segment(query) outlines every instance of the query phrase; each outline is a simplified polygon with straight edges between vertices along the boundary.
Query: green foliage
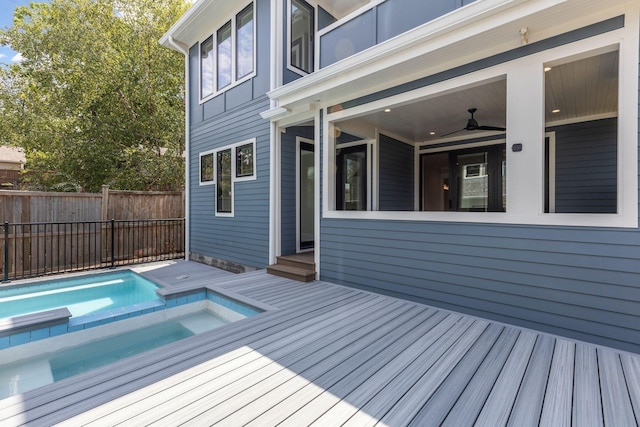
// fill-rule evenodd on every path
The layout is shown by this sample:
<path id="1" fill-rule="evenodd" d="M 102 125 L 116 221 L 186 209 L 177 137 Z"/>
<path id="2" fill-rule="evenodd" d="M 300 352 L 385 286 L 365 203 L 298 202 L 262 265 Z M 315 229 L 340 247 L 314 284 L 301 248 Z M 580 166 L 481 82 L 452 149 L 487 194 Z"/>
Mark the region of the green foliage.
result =
<path id="1" fill-rule="evenodd" d="M 24 60 L 9 67 L 0 67 L 0 144 L 22 146 L 27 156 L 26 180 L 35 187 L 50 189 L 59 184 L 72 183 L 89 191 L 98 191 L 103 183 L 113 188 L 137 190 L 179 189 L 184 183 L 184 57 L 159 45 L 158 40 L 188 7 L 184 0 L 52 0 L 51 3 L 34 3 L 16 9 L 12 26 L 0 32 L 0 42 L 21 53 Z"/>

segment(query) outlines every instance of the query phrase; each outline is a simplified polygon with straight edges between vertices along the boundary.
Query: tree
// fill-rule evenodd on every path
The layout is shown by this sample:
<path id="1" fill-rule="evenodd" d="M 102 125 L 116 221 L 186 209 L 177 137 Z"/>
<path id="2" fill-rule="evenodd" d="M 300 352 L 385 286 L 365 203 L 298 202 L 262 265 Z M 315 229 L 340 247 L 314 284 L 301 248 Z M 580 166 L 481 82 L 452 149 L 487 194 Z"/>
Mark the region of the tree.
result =
<path id="1" fill-rule="evenodd" d="M 27 156 L 25 179 L 34 186 L 49 189 L 61 183 L 73 183 L 90 191 L 97 191 L 103 183 L 115 188 L 136 190 L 177 189 L 184 184 L 184 76 L 183 57 L 159 45 L 158 40 L 188 7 L 184 0 L 53 0 L 49 3 L 34 3 L 16 9 L 12 26 L 0 32 L 0 42 L 21 53 L 23 61 L 0 69 L 0 144 L 22 146 Z"/>

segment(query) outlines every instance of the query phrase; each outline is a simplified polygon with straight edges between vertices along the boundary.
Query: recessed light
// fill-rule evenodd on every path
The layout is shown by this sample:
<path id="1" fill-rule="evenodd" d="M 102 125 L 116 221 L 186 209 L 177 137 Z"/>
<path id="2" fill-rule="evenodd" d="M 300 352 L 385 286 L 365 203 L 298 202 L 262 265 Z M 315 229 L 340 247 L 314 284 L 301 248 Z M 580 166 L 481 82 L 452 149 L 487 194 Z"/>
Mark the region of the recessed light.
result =
<path id="1" fill-rule="evenodd" d="M 551 113 L 554 113 L 555 114 L 560 112 L 560 109 L 555 109 L 551 111 L 553 112 Z"/>
<path id="2" fill-rule="evenodd" d="M 388 108 L 383 111 L 387 113 L 391 112 L 391 109 Z"/>
<path id="3" fill-rule="evenodd" d="M 428 135 L 434 135 L 437 133 L 433 131 L 432 131 L 428 133 L 430 134 Z"/>
<path id="4" fill-rule="evenodd" d="M 547 66 L 545 67 L 544 68 L 544 72 L 548 72 L 549 71 L 553 68 L 548 66 Z"/>

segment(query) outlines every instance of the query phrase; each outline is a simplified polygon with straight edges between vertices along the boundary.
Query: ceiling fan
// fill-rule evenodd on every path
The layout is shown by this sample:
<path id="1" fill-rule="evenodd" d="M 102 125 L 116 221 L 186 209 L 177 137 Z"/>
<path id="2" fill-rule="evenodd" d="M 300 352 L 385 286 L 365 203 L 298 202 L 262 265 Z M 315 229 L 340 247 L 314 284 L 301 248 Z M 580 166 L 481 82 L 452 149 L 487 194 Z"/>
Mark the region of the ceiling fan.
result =
<path id="1" fill-rule="evenodd" d="M 502 132 L 507 130 L 503 127 L 489 126 L 482 126 L 478 124 L 474 117 L 474 114 L 477 110 L 477 108 L 469 108 L 467 111 L 470 113 L 471 117 L 469 118 L 465 127 L 461 129 L 445 134 L 440 137 L 445 137 L 464 130 L 470 131 L 481 130 L 496 131 L 500 131 Z"/>

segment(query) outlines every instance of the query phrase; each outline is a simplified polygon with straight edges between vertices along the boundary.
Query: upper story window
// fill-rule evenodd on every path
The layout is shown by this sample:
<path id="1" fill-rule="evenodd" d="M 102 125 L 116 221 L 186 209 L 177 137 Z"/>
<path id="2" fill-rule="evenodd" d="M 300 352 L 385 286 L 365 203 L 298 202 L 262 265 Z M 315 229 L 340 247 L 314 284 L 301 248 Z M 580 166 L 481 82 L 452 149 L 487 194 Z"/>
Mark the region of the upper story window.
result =
<path id="1" fill-rule="evenodd" d="M 204 100 L 254 75 L 255 71 L 255 34 L 254 3 L 252 2 L 235 15 L 200 44 L 200 99 Z"/>
<path id="2" fill-rule="evenodd" d="M 314 33 L 315 27 L 314 8 L 303 0 L 290 0 L 289 39 L 289 63 L 295 70 L 307 73 L 313 72 L 314 66 Z"/>

